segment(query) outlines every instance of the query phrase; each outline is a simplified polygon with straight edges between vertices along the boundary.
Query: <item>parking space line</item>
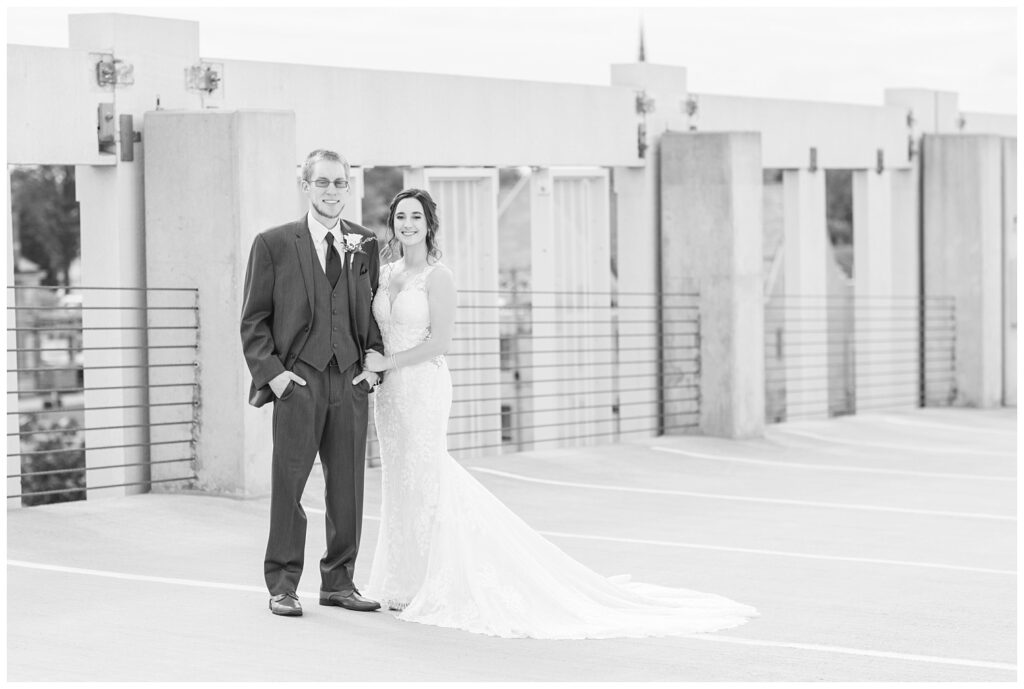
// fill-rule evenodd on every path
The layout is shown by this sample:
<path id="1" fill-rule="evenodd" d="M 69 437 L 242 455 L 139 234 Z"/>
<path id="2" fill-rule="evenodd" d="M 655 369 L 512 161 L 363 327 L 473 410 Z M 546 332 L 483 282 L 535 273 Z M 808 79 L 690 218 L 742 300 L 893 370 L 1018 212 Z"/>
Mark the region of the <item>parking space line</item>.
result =
<path id="1" fill-rule="evenodd" d="M 1012 664 L 995 662 L 870 650 L 802 643 L 767 641 L 709 634 L 700 634 L 681 637 L 682 638 L 725 643 L 805 650 L 930 663 L 1015 671 L 1017 667 Z M 127 574 L 121 572 L 49 565 L 16 560 L 7 560 L 8 566 L 117 579 L 190 586 L 197 587 L 255 592 L 266 594 L 266 590 L 261 587 L 186 579 Z M 299 595 L 308 596 L 315 595 L 301 590 Z"/>
<path id="2" fill-rule="evenodd" d="M 6 565 L 20 568 L 49 571 L 64 573 L 85 575 L 124 580 L 138 581 L 194 587 L 220 589 L 259 593 L 269 595 L 266 588 L 262 586 L 255 586 L 199 580 L 124 573 L 114 571 L 53 565 L 8 559 Z M 299 591 L 299 595 L 314 596 L 319 594 L 307 591 Z"/>
<path id="3" fill-rule="evenodd" d="M 698 458 L 729 462 L 776 467 L 793 468 L 813 470 L 912 476 L 916 477 L 998 481 L 1007 482 L 1016 482 L 1016 477 L 991 476 L 967 474 L 924 472 L 892 469 L 870 468 L 842 465 L 812 464 L 715 455 L 661 446 L 650 446 L 653 450 Z"/>
<path id="4" fill-rule="evenodd" d="M 831 437 L 804 431 L 776 426 L 773 431 L 780 433 L 804 437 L 828 443 L 869 448 L 891 449 L 924 453 L 943 454 L 954 454 L 966 456 L 995 456 L 1007 458 L 1015 458 L 1015 453 L 1011 451 L 994 451 L 931 446 L 920 446 L 900 444 L 857 441 Z"/>
<path id="5" fill-rule="evenodd" d="M 480 467 L 467 467 L 473 471 L 528 482 L 586 489 L 636 493 L 670 495 L 708 499 L 830 509 L 881 512 L 972 519 L 1007 521 L 1015 522 L 1017 517 L 996 514 L 982 513 L 954 512 L 843 503 L 836 503 L 742 496 L 663 489 L 617 486 L 571 482 L 537 478 Z"/>
<path id="6" fill-rule="evenodd" d="M 977 573 L 1015 576 L 1017 571 L 943 564 L 855 557 L 824 555 L 772 550 L 688 543 L 657 540 L 613 537 L 575 534 L 559 532 L 539 531 L 543 535 L 548 536 L 633 544 L 650 545 L 729 552 L 832 561 L 939 569 Z"/>
<path id="7" fill-rule="evenodd" d="M 947 570 L 986 574 L 1016 576 L 1016 570 L 1010 570 L 932 563 L 830 555 L 825 555 L 763 549 L 711 545 L 647 539 L 590 535 L 538 530 L 539 534 L 546 537 L 564 538 L 599 541 L 638 545 L 646 545 L 750 554 L 818 560 Z M 324 510 L 303 506 L 306 511 L 324 515 Z M 364 514 L 364 520 L 380 521 L 380 517 Z"/>
<path id="8" fill-rule="evenodd" d="M 882 651 L 792 642 L 777 642 L 707 634 L 709 635 L 694 635 L 688 638 L 745 645 L 773 647 L 872 657 L 936 664 L 961 666 L 1012 671 L 1017 671 L 1016 664 L 987 661 Z"/>
<path id="9" fill-rule="evenodd" d="M 994 428 L 987 428 L 983 429 L 975 426 L 966 426 L 937 423 L 933 423 L 898 417 L 882 416 L 884 417 L 875 417 L 884 422 L 896 425 L 910 426 L 939 429 L 939 430 L 964 431 L 975 433 L 980 437 L 993 434 L 1012 435 L 1016 435 L 1016 429 Z"/>

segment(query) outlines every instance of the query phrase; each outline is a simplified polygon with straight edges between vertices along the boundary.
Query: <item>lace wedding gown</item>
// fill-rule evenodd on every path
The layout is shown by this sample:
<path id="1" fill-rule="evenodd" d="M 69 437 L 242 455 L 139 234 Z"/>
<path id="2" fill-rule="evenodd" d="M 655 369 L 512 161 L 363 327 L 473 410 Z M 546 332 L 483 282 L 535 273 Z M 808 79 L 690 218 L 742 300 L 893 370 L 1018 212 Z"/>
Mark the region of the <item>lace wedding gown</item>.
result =
<path id="1" fill-rule="evenodd" d="M 630 582 L 627 577 L 606 578 L 588 569 L 541 536 L 500 502 L 447 453 L 446 432 L 452 396 L 451 378 L 444 356 L 389 372 L 376 393 L 375 420 L 380 445 L 382 470 L 382 500 L 380 530 L 366 595 L 398 611 L 398 619 L 504 637 L 567 639 L 682 635 L 739 626 L 758 613 L 753 608 L 713 594 Z M 425 282 L 433 266 L 412 277 L 398 294 L 389 293 L 390 279 L 397 263 L 383 266 L 373 308 L 388 354 L 412 348 L 431 335 Z"/>

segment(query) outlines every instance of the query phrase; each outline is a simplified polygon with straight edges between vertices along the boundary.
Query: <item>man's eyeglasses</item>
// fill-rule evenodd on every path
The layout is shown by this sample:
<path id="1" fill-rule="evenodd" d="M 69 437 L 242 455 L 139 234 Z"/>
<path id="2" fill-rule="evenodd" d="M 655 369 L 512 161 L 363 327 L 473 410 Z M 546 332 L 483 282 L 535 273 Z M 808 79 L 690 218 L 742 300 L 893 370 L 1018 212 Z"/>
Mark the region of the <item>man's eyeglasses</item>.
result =
<path id="1" fill-rule="evenodd" d="M 324 190 L 332 184 L 331 180 L 324 178 L 318 178 L 312 182 L 313 185 Z M 338 189 L 346 189 L 351 185 L 347 179 L 333 179 L 333 185 Z"/>

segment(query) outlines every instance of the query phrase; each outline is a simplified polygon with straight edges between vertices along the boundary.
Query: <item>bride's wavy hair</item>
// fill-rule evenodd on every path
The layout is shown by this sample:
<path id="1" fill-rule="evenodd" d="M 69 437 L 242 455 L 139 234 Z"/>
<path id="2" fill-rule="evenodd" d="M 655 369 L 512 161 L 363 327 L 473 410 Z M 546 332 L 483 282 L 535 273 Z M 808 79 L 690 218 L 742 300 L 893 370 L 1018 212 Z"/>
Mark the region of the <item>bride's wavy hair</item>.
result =
<path id="1" fill-rule="evenodd" d="M 436 236 L 439 226 L 439 222 L 435 202 L 427 191 L 415 188 L 408 188 L 399 192 L 390 202 L 385 246 L 382 252 L 385 259 L 403 255 L 403 251 L 400 243 L 397 238 L 394 226 L 395 215 L 398 204 L 404 199 L 413 198 L 419 201 L 424 213 L 427 226 L 426 246 L 428 256 L 439 262 L 442 254 L 437 245 Z"/>

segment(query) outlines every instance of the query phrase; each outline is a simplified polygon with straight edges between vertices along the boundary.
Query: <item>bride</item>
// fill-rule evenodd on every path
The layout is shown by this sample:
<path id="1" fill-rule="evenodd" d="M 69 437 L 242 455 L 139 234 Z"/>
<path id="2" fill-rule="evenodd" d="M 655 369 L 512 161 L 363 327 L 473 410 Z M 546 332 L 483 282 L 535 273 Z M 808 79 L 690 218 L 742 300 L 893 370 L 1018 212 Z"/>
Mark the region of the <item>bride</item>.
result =
<path id="1" fill-rule="evenodd" d="M 713 594 L 629 582 L 627 577 L 609 579 L 586 568 L 543 538 L 492 495 L 448 454 L 445 440 L 453 389 L 445 355 L 451 342 L 456 310 L 456 291 L 452 272 L 438 260 L 436 204 L 425 190 L 405 189 L 390 202 L 388 247 L 398 247 L 403 258 L 382 268 L 379 286 L 371 308 L 383 334 L 386 356 L 370 352 L 365 368 L 388 372 L 375 400 L 375 421 L 380 445 L 382 473 L 382 521 L 366 594 L 399 612 L 398 619 L 504 637 L 567 639 L 682 635 L 734 627 L 759 614 L 752 608 Z"/>

